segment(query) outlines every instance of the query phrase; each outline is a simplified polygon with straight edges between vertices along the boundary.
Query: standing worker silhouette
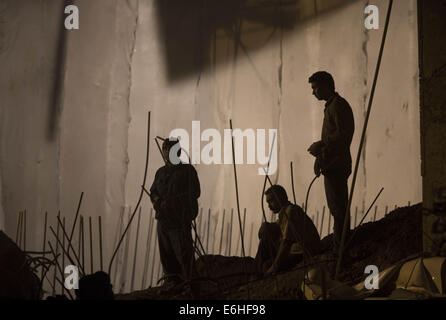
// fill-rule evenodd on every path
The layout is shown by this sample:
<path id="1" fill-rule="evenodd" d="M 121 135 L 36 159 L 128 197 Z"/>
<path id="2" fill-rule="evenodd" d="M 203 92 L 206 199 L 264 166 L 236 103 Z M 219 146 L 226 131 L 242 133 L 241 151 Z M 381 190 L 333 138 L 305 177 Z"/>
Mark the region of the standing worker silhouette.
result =
<path id="1" fill-rule="evenodd" d="M 179 158 L 181 151 L 179 141 L 171 138 L 164 141 L 162 147 L 163 157 L 165 161 L 165 165 L 157 170 L 154 181 L 150 189 L 150 197 L 156 213 L 160 257 L 163 268 L 166 286 L 176 285 L 183 280 L 189 280 L 193 274 L 195 262 L 191 229 L 191 223 L 198 213 L 198 204 L 197 200 L 201 193 L 199 180 L 195 168 L 190 164 L 180 162 Z"/>
<path id="2" fill-rule="evenodd" d="M 326 101 L 325 106 L 321 140 L 314 143 L 308 149 L 309 153 L 315 157 L 314 171 L 316 175 L 323 174 L 326 197 L 329 210 L 334 219 L 334 252 L 337 253 L 340 245 L 346 212 L 348 204 L 348 186 L 347 182 L 352 170 L 352 161 L 350 151 L 350 147 L 354 132 L 354 119 L 351 107 L 348 102 L 335 91 L 335 84 L 332 76 L 328 72 L 320 71 L 312 75 L 309 79 L 313 94 L 319 101 Z M 350 214 L 347 214 L 347 222 L 346 239 L 348 239 L 350 228 Z"/>

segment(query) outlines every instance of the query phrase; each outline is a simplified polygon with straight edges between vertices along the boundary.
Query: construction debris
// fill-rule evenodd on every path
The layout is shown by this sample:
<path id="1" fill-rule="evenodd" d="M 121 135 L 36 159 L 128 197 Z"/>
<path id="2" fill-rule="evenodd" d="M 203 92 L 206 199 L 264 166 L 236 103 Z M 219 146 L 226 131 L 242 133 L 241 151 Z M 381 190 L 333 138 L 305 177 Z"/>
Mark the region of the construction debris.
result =
<path id="1" fill-rule="evenodd" d="M 0 230 L 0 299 L 38 300 L 42 298 L 42 292 L 38 276 L 33 272 L 33 267 L 30 258 L 4 233 Z"/>
<path id="2" fill-rule="evenodd" d="M 349 246 L 338 281 L 333 281 L 337 259 L 332 252 L 332 234 L 322 240 L 324 249 L 322 254 L 309 261 L 296 266 L 293 270 L 262 279 L 256 278 L 252 258 L 213 256 L 204 256 L 197 260 L 197 267 L 201 278 L 196 281 L 198 285 L 191 291 L 189 286 L 185 285 L 167 289 L 161 286 L 117 296 L 116 299 L 188 299 L 192 298 L 205 299 L 278 299 L 282 300 L 295 299 L 325 299 L 359 299 L 383 297 L 389 299 L 431 297 L 437 297 L 445 293 L 445 281 L 444 277 L 446 265 L 443 258 L 424 258 L 423 263 L 419 263 L 422 252 L 422 232 L 420 227 L 422 216 L 422 204 L 398 209 L 391 212 L 379 221 L 367 223 L 358 227 L 354 238 Z M 364 282 L 368 275 L 364 270 L 367 265 L 374 265 L 379 269 L 380 288 L 376 290 L 364 290 Z M 415 287 L 417 291 L 409 291 Z"/>
<path id="3" fill-rule="evenodd" d="M 100 271 L 90 275 L 87 275 L 80 279 L 79 284 L 79 288 L 76 292 L 76 296 L 78 300 L 113 300 L 114 297 L 110 280 L 110 276 L 104 272 Z"/>

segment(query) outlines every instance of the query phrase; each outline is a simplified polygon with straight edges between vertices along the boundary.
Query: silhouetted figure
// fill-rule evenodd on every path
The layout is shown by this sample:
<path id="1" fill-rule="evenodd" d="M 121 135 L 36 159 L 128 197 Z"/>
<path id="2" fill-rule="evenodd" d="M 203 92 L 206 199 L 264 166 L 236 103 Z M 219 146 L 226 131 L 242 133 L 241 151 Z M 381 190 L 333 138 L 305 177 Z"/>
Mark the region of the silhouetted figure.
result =
<path id="1" fill-rule="evenodd" d="M 87 275 L 83 277 L 79 280 L 79 289 L 75 289 L 76 296 L 78 300 L 113 300 L 114 298 L 112 287 L 109 275 L 103 271 L 99 271 L 91 275 Z"/>
<path id="2" fill-rule="evenodd" d="M 270 209 L 274 214 L 278 214 L 277 222 L 271 223 L 264 222 L 259 230 L 259 237 L 260 241 L 257 253 L 255 258 L 258 272 L 267 275 L 280 271 L 284 271 L 293 267 L 303 260 L 303 255 L 310 257 L 320 253 L 321 248 L 320 237 L 312 221 L 304 212 L 302 208 L 289 202 L 287 194 L 284 188 L 279 185 L 274 185 L 265 192 L 266 200 Z"/>
<path id="3" fill-rule="evenodd" d="M 351 107 L 346 100 L 339 95 L 335 90 L 335 86 L 333 78 L 329 73 L 321 71 L 314 74 L 309 78 L 309 82 L 312 88 L 313 94 L 318 100 L 326 101 L 325 106 L 321 140 L 312 144 L 308 150 L 316 158 L 314 167 L 315 175 L 323 174 L 325 190 L 328 207 L 334 219 L 334 251 L 337 252 L 340 244 L 345 217 L 348 204 L 348 178 L 351 174 L 352 162 L 350 151 L 350 147 L 354 132 L 354 119 Z M 350 214 L 347 215 L 347 227 L 346 234 L 348 238 L 350 228 Z"/>
<path id="4" fill-rule="evenodd" d="M 150 190 L 152 203 L 156 212 L 158 238 L 160 257 L 166 282 L 176 284 L 182 280 L 189 279 L 193 270 L 195 262 L 191 229 L 191 223 L 198 213 L 198 199 L 201 193 L 199 180 L 195 169 L 192 165 L 179 162 L 179 158 L 181 151 L 178 140 L 166 139 L 163 144 L 162 149 L 164 159 L 166 164 L 157 170 L 154 181 Z"/>

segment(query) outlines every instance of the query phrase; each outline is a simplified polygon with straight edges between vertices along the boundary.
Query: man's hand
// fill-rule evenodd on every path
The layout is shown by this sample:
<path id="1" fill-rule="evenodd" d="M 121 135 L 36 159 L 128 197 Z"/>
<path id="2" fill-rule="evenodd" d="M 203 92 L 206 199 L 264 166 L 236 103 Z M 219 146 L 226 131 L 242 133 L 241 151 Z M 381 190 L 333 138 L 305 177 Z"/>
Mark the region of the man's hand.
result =
<path id="1" fill-rule="evenodd" d="M 321 155 L 322 151 L 323 144 L 322 141 L 318 141 L 318 142 L 313 143 L 308 149 L 307 151 L 312 155 L 315 157 L 317 157 Z"/>
<path id="2" fill-rule="evenodd" d="M 153 204 L 157 203 L 159 201 L 160 197 L 158 195 L 154 194 L 150 194 L 150 199 L 152 203 Z"/>

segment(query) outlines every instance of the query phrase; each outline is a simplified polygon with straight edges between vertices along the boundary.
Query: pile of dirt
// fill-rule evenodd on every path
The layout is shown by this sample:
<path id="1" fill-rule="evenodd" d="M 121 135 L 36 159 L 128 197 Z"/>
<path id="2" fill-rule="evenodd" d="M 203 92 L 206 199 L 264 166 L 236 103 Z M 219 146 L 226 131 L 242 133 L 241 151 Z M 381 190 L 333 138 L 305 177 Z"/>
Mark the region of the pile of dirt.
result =
<path id="1" fill-rule="evenodd" d="M 41 299 L 42 293 L 39 278 L 32 272 L 25 254 L 6 234 L 0 231 L 0 299 L 36 300 Z"/>
<path id="2" fill-rule="evenodd" d="M 354 234 L 348 249 L 339 279 L 342 281 L 352 283 L 360 281 L 364 278 L 364 270 L 367 265 L 376 265 L 380 271 L 384 270 L 399 261 L 411 256 L 422 252 L 422 205 L 419 204 L 414 206 L 399 208 L 391 212 L 382 219 L 378 221 L 364 224 L 355 229 Z M 322 239 L 327 252 L 332 249 L 332 235 Z M 329 263 L 329 271 L 334 268 Z"/>
<path id="3" fill-rule="evenodd" d="M 192 282 L 180 284 L 169 288 L 163 287 L 157 287 L 122 295 L 116 295 L 114 299 L 158 299 L 162 300 L 175 299 L 193 299 L 197 298 L 204 299 L 208 299 L 229 289 L 241 286 L 251 279 L 253 274 L 255 274 L 255 266 L 254 259 L 250 257 L 245 258 L 232 256 L 233 257 L 227 257 L 219 255 L 205 255 L 197 258 L 196 265 L 197 274 Z"/>
<path id="4" fill-rule="evenodd" d="M 79 284 L 79 289 L 75 290 L 77 300 L 112 300 L 114 299 L 110 277 L 108 274 L 102 271 L 99 271 L 93 274 L 86 275 L 80 279 Z"/>
<path id="5" fill-rule="evenodd" d="M 303 299 L 302 294 L 299 289 L 304 277 L 304 271 L 308 266 L 299 265 L 291 271 L 267 278 L 257 279 L 254 273 L 254 263 L 252 258 L 243 259 L 236 257 L 206 256 L 196 261 L 201 279 L 193 285 L 189 284 L 170 289 L 159 287 L 153 288 L 124 295 L 116 296 L 116 299 L 260 299 Z M 339 280 L 349 284 L 354 284 L 364 280 L 366 276 L 363 271 L 367 265 L 376 265 L 380 272 L 401 260 L 413 255 L 419 254 L 422 250 L 422 204 L 409 207 L 399 208 L 378 221 L 364 224 L 354 230 L 354 236 L 350 244 L 340 273 Z M 333 279 L 337 260 L 332 249 L 332 234 L 322 240 L 324 250 L 322 254 L 312 259 L 311 263 L 322 265 L 330 274 Z M 245 269 L 249 275 L 245 275 Z"/>

